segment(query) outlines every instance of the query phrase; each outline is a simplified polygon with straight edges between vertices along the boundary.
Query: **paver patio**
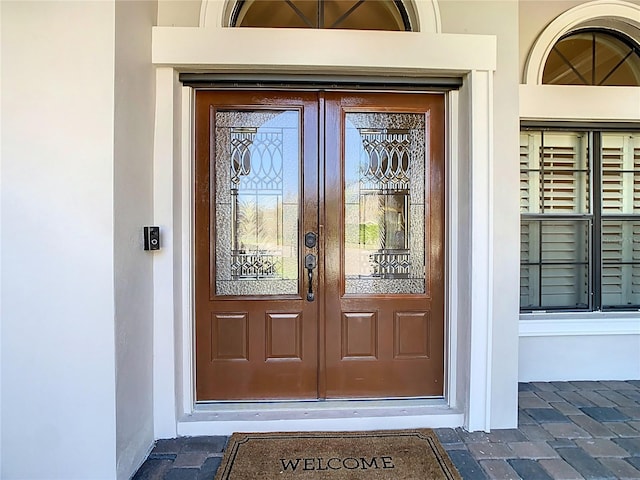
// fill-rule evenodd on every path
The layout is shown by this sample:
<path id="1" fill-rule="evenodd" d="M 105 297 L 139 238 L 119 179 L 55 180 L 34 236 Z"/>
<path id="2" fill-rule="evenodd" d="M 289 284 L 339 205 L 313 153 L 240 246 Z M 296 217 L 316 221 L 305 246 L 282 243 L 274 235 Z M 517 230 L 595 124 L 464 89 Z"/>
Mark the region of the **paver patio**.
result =
<path id="1" fill-rule="evenodd" d="M 464 480 L 506 479 L 541 480 L 606 479 L 640 479 L 640 380 L 624 381 L 541 382 L 519 384 L 519 429 L 494 430 L 488 434 L 481 432 L 468 433 L 462 429 L 435 429 L 441 441 Z M 220 463 L 227 437 L 186 437 L 158 441 L 144 463 L 134 476 L 133 480 L 212 480 Z"/>

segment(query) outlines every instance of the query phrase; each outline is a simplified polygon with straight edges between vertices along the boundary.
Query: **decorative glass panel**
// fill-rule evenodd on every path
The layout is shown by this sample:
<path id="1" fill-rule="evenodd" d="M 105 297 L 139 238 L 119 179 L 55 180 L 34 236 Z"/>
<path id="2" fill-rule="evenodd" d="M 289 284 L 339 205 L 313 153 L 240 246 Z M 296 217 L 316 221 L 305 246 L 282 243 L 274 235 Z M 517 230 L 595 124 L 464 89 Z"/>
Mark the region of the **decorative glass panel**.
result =
<path id="1" fill-rule="evenodd" d="M 345 281 L 345 294 L 425 294 L 425 119 L 424 114 L 346 113 L 345 138 L 345 243 L 344 247 Z"/>
<path id="2" fill-rule="evenodd" d="M 215 165 L 215 188 L 214 199 L 216 207 L 215 241 L 216 247 L 216 295 L 273 295 L 298 293 L 298 241 L 300 141 L 299 116 L 298 111 L 217 111 L 215 122 L 216 152 Z"/>

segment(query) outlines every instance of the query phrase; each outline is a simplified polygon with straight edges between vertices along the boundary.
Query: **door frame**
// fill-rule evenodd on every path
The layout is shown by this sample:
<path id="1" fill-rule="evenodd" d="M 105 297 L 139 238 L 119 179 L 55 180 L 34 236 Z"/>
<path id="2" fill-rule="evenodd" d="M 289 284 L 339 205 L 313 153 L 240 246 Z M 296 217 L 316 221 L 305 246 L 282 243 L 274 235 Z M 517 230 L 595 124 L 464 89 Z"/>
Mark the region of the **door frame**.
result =
<path id="1" fill-rule="evenodd" d="M 326 43 L 317 41 L 317 36 L 325 36 L 333 42 L 345 42 L 344 36 L 370 37 L 371 32 L 300 32 L 286 32 L 286 42 L 309 45 L 309 49 L 296 72 L 302 74 L 311 72 L 349 75 L 366 69 L 373 74 L 405 74 L 428 78 L 439 73 L 458 76 L 464 82 L 460 90 L 449 94 L 447 105 L 449 111 L 447 141 L 448 195 L 447 229 L 446 362 L 446 402 L 435 407 L 427 402 L 417 405 L 406 418 L 415 426 L 463 426 L 470 430 L 488 430 L 491 425 L 492 404 L 493 240 L 493 74 L 496 63 L 495 38 L 475 35 L 421 34 L 384 38 L 399 50 L 421 51 L 421 57 L 395 57 L 379 64 L 379 59 L 363 41 L 346 42 L 364 46 L 357 54 L 358 64 L 351 67 L 326 66 Z M 239 31 L 231 29 L 207 30 L 154 27 L 154 62 L 156 66 L 156 122 L 154 148 L 154 223 L 161 226 L 164 249 L 154 255 L 154 425 L 156 438 L 203 433 L 222 433 L 249 428 L 257 430 L 270 429 L 269 424 L 232 412 L 225 416 L 196 410 L 193 400 L 193 347 L 191 220 L 192 88 L 181 86 L 177 71 L 192 63 L 210 71 L 228 71 L 228 60 L 223 51 L 205 47 L 220 41 L 227 34 L 238 47 L 235 53 L 245 66 L 264 73 L 283 60 L 270 57 L 281 55 L 267 40 L 269 32 L 247 32 L 246 43 L 238 41 Z M 385 427 L 397 407 L 406 410 L 406 404 L 383 405 L 375 412 L 365 411 L 368 421 L 353 417 L 351 406 L 338 423 L 340 428 Z M 315 429 L 332 427 L 320 411 L 310 420 L 295 419 L 301 407 L 294 405 L 280 416 L 292 421 L 277 428 Z M 436 55 L 440 51 L 450 51 L 446 59 Z M 421 46 L 427 39 L 433 48 L 425 49 Z M 324 409 L 340 410 L 333 403 Z M 516 418 L 516 397 L 512 416 Z M 262 41 L 255 35 L 266 35 Z"/>
<path id="2" fill-rule="evenodd" d="M 280 89 L 258 88 L 229 88 L 199 87 L 195 82 L 195 151 L 193 177 L 195 223 L 193 231 L 195 285 L 196 403 L 200 406 L 221 401 L 249 401 L 259 407 L 262 398 L 296 400 L 358 399 L 369 398 L 378 400 L 420 398 L 438 399 L 446 396 L 444 316 L 446 269 L 444 264 L 445 198 L 448 179 L 445 174 L 446 92 L 434 89 L 416 92 L 412 89 L 360 89 L 356 91 L 331 85 Z M 211 111 L 297 110 L 304 115 L 300 120 L 303 156 L 300 165 L 304 172 L 300 179 L 304 184 L 299 205 L 306 213 L 299 219 L 308 225 L 297 232 L 302 246 L 302 232 L 319 231 L 318 270 L 316 303 L 309 304 L 302 293 L 293 297 L 212 293 L 212 264 L 216 248 L 207 239 L 213 232 L 218 202 L 209 197 L 220 185 L 208 185 L 215 177 L 210 157 L 213 146 Z M 352 112 L 404 113 L 425 116 L 424 200 L 428 213 L 423 225 L 423 252 L 427 260 L 424 293 L 384 294 L 345 294 L 335 283 L 343 268 L 344 243 L 337 234 L 330 250 L 325 232 L 343 232 L 343 213 L 336 218 L 326 217 L 327 201 L 342 204 L 342 176 L 334 177 L 332 185 L 325 174 L 347 161 L 342 154 L 345 116 Z M 277 361 L 267 368 L 260 358 L 265 339 L 260 337 L 265 325 L 259 326 L 264 315 L 283 311 L 299 313 L 306 352 L 295 363 Z M 333 341 L 339 337 L 340 313 L 375 312 L 381 337 L 375 344 L 386 352 L 379 357 L 340 360 Z M 241 362 L 224 360 L 211 363 L 211 318 L 231 314 L 244 316 L 244 320 L 255 327 L 247 338 L 247 344 L 254 353 Z M 391 356 L 391 326 L 416 313 L 426 314 L 429 332 L 427 336 L 430 352 L 426 358 L 406 353 L 401 361 Z M 269 375 L 285 374 L 289 376 L 303 368 L 307 375 L 311 374 L 309 361 L 317 351 L 316 380 L 317 398 L 310 398 L 310 383 L 303 392 L 298 381 L 286 387 L 267 382 Z M 258 369 L 262 380 L 251 384 L 257 394 L 242 388 L 231 394 L 230 389 L 239 374 L 255 380 Z M 361 371 L 365 366 L 372 376 L 370 381 L 355 389 L 356 377 L 371 375 Z M 330 253 L 337 262 L 331 270 L 324 260 Z M 330 270 L 335 278 L 326 286 L 324 276 Z M 315 333 L 310 328 L 312 316 L 318 320 Z M 331 307 L 338 310 L 328 317 L 325 311 Z M 310 207 L 309 203 L 314 195 L 319 203 Z M 255 334 L 260 338 L 257 345 L 252 344 Z M 325 332 L 332 328 L 334 332 L 329 338 Z M 299 261 L 308 250 L 300 250 Z M 406 375 L 404 382 L 392 383 Z M 330 360 L 334 369 L 330 376 Z M 366 296 L 367 304 L 360 304 Z M 317 143 L 319 136 L 325 141 Z"/>

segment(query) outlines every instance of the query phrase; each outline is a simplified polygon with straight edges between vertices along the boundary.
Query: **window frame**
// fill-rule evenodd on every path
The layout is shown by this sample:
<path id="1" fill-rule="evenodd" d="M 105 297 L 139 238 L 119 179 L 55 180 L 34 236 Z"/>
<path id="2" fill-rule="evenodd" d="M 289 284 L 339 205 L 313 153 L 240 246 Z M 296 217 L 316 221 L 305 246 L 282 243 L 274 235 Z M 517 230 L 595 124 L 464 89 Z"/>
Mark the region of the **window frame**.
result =
<path id="1" fill-rule="evenodd" d="M 540 306 L 536 307 L 520 307 L 520 314 L 575 312 L 579 313 L 594 312 L 606 313 L 613 312 L 640 311 L 640 303 L 627 306 L 603 306 L 602 285 L 603 254 L 602 249 L 602 230 L 603 220 L 615 218 L 624 221 L 632 220 L 640 222 L 640 214 L 623 214 L 615 215 L 603 213 L 602 208 L 603 191 L 602 186 L 602 166 L 603 162 L 602 133 L 640 134 L 640 122 L 583 122 L 561 121 L 541 121 L 521 120 L 520 125 L 520 133 L 531 131 L 543 133 L 583 133 L 587 135 L 588 153 L 588 173 L 589 211 L 585 214 L 576 213 L 572 214 L 536 213 L 520 212 L 521 229 L 524 221 L 534 219 L 542 224 L 546 219 L 589 220 L 588 280 L 588 303 L 585 308 Z M 520 266 L 523 266 L 521 249 Z"/>

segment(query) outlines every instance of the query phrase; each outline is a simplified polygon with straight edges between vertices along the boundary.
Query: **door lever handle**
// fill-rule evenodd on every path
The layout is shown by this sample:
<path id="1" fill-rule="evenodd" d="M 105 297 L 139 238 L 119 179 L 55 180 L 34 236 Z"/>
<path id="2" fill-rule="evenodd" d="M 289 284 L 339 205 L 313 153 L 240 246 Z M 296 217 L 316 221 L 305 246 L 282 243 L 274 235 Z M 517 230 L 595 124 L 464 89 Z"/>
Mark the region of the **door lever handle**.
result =
<path id="1" fill-rule="evenodd" d="M 317 264 L 315 255 L 311 254 L 307 254 L 305 257 L 305 268 L 307 269 L 308 279 L 308 284 L 307 301 L 311 302 L 314 301 L 315 296 L 313 290 L 313 270 Z"/>

